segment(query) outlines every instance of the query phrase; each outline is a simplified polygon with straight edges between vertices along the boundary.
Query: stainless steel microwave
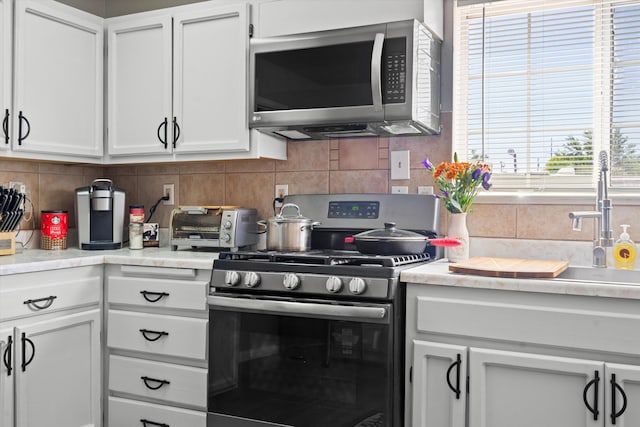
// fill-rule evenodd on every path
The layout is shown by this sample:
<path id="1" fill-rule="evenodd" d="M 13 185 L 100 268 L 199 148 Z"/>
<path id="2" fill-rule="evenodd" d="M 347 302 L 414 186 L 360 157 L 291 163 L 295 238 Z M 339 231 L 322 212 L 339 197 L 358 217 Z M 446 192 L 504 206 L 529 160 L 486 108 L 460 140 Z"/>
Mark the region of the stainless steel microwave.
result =
<path id="1" fill-rule="evenodd" d="M 434 134 L 440 132 L 440 61 L 441 41 L 417 20 L 395 22 L 343 29 L 268 38 L 255 38 L 250 40 L 250 97 L 249 126 L 268 133 L 294 140 L 365 136 Z"/>

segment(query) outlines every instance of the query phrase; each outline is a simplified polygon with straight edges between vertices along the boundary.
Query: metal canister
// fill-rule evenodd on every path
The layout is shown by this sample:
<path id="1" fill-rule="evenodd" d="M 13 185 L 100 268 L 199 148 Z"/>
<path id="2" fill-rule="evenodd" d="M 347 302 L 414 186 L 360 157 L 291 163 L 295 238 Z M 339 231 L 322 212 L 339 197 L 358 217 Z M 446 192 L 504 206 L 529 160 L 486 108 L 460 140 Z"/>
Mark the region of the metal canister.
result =
<path id="1" fill-rule="evenodd" d="M 41 212 L 41 249 L 67 249 L 68 218 L 68 212 L 63 210 L 45 210 Z"/>
<path id="2" fill-rule="evenodd" d="M 132 223 L 144 223 L 144 218 L 145 214 L 144 209 L 144 205 L 130 205 L 129 208 L 129 222 Z"/>

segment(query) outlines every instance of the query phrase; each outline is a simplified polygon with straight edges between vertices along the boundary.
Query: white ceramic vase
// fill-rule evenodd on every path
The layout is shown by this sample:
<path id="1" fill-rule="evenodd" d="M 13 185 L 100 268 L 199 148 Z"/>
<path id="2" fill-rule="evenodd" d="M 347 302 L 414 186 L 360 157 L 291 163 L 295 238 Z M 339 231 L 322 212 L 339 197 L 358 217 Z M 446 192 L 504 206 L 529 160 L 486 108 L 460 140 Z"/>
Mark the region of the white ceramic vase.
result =
<path id="1" fill-rule="evenodd" d="M 447 237 L 457 239 L 461 241 L 461 245 L 449 247 L 446 248 L 446 255 L 449 262 L 460 262 L 469 259 L 469 234 L 466 221 L 467 213 L 450 213 L 448 225 Z"/>

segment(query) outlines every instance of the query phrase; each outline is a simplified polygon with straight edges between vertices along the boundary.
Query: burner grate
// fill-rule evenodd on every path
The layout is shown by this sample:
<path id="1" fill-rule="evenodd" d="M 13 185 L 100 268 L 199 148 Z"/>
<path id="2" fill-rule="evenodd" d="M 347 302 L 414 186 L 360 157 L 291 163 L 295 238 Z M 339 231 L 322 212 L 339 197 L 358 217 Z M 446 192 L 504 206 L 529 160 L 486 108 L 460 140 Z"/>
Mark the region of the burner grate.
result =
<path id="1" fill-rule="evenodd" d="M 311 264 L 329 265 L 333 266 L 338 265 L 347 265 L 360 266 L 373 265 L 387 267 L 393 267 L 427 261 L 431 259 L 428 253 L 393 255 L 367 255 L 352 251 L 320 251 L 298 252 L 256 251 L 250 251 L 248 252 L 224 252 L 219 254 L 219 259 L 223 260 L 232 260 L 281 263 Z"/>

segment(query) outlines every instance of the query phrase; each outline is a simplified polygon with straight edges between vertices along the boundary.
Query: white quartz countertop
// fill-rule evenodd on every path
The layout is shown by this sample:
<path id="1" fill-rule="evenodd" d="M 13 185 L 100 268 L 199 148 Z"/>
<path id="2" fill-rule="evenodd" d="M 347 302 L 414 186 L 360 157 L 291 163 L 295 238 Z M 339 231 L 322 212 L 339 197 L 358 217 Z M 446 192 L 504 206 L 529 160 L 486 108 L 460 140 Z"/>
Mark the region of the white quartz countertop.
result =
<path id="1" fill-rule="evenodd" d="M 212 269 L 213 261 L 219 254 L 215 252 L 205 252 L 185 250 L 171 251 L 169 247 L 145 248 L 141 250 L 130 250 L 126 248 L 117 250 L 97 251 L 83 250 L 76 248 L 61 250 L 25 249 L 13 255 L 0 256 L 0 276 L 5 275 L 99 264 L 117 264 L 147 266 L 181 268 L 206 269 Z"/>
<path id="2" fill-rule="evenodd" d="M 559 278 L 547 279 L 517 278 L 500 278 L 449 272 L 449 263 L 445 260 L 440 260 L 435 262 L 404 270 L 400 277 L 401 281 L 411 283 L 460 287 L 530 292 L 605 297 L 635 299 L 640 299 L 640 284 L 621 284 L 586 282 L 575 280 L 567 280 Z"/>

